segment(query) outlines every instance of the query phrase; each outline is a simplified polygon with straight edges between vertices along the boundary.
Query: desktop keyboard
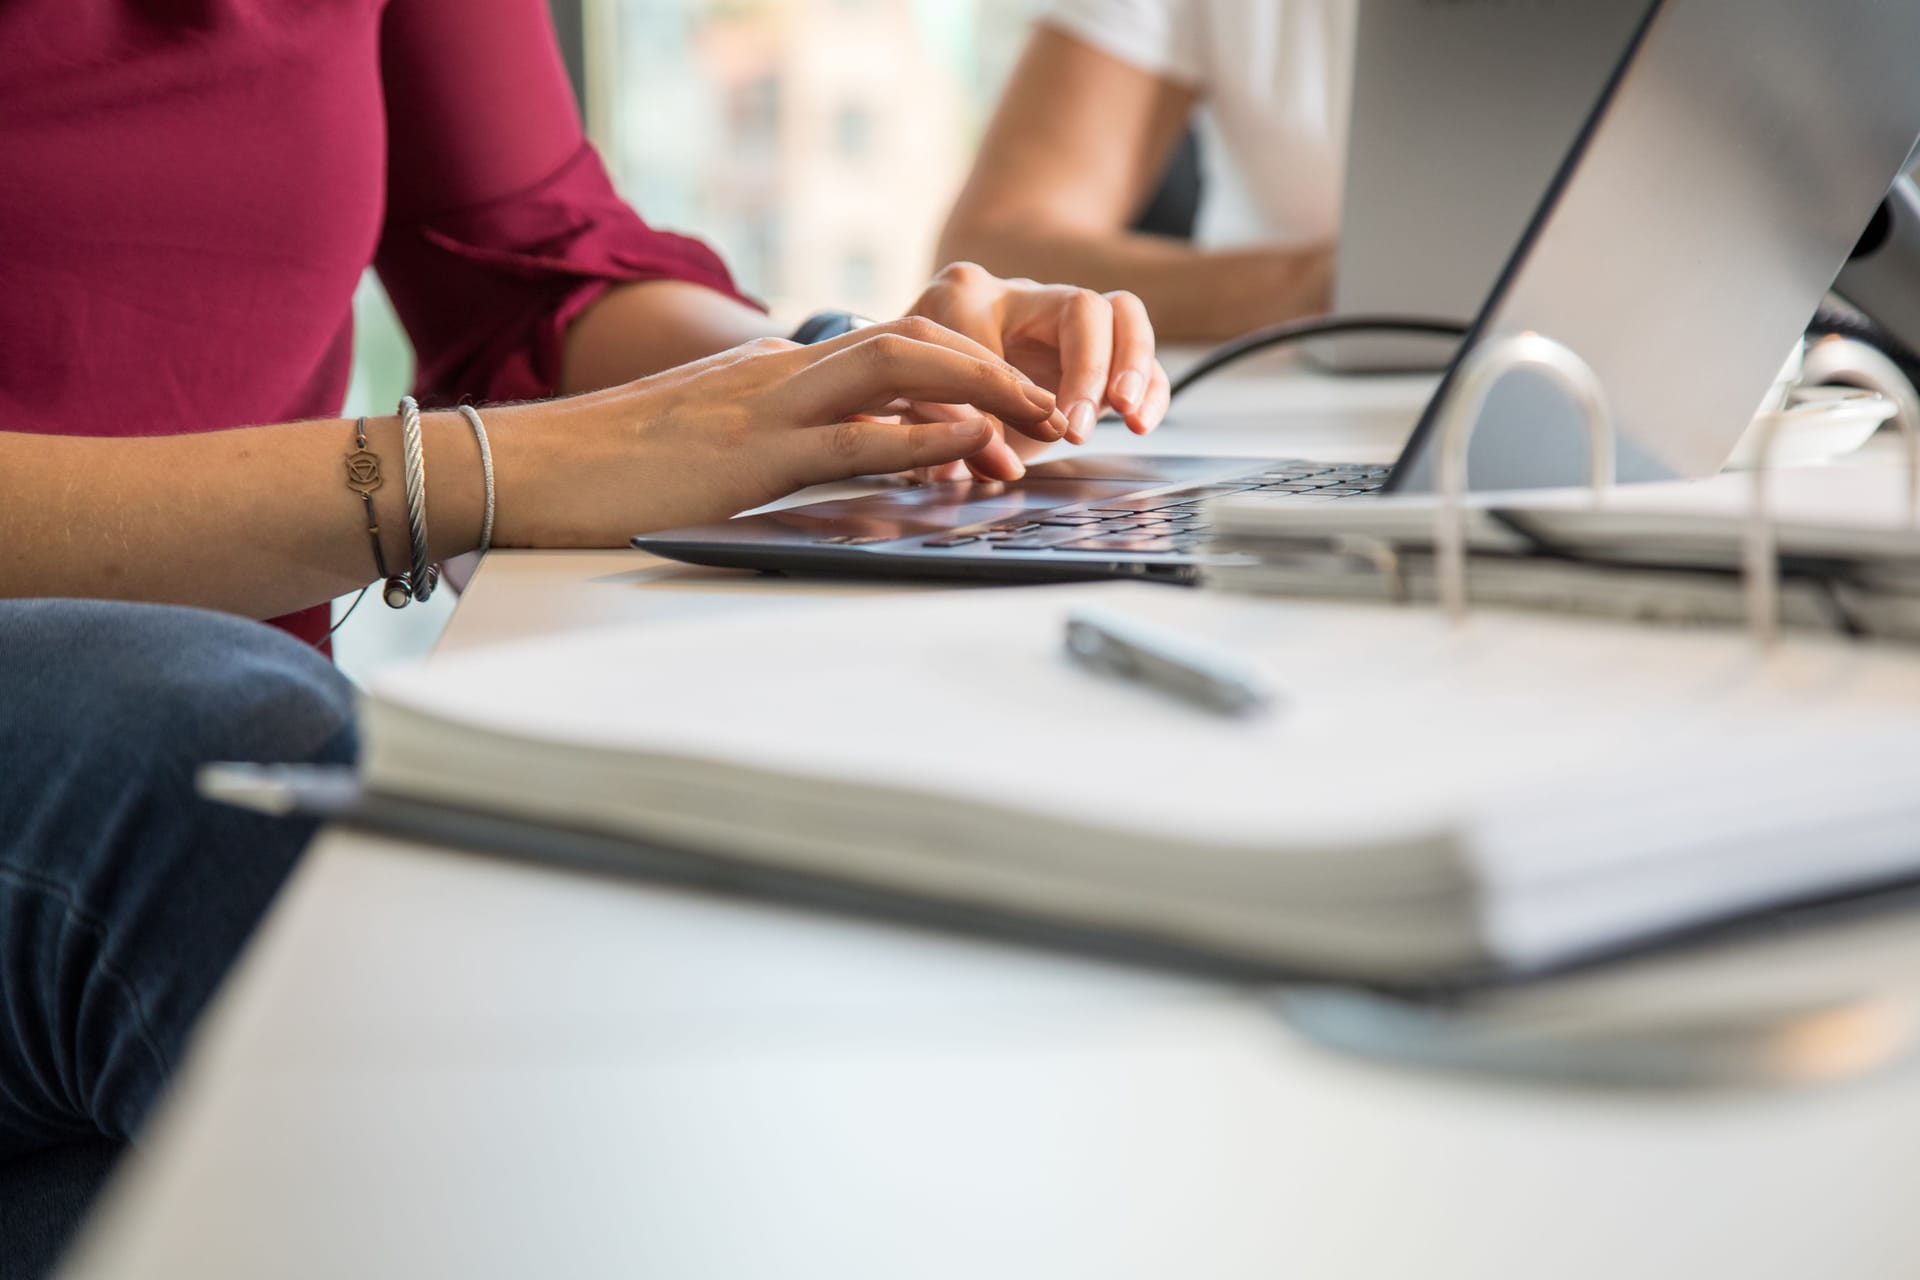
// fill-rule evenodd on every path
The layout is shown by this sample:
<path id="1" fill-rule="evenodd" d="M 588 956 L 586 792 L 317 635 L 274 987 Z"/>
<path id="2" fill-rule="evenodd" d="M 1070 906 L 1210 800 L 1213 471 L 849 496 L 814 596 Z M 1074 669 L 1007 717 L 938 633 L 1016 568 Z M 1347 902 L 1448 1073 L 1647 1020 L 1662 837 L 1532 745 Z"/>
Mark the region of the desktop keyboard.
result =
<path id="1" fill-rule="evenodd" d="M 974 529 L 927 538 L 920 545 L 935 548 L 973 547 L 987 550 L 1089 553 L 1174 554 L 1198 550 L 1210 534 L 1201 511 L 1206 501 L 1223 495 L 1256 492 L 1299 495 L 1302 499 L 1322 501 L 1373 493 L 1384 485 L 1391 469 L 1383 465 L 1343 465 L 1302 462 L 1281 464 L 1272 470 L 1233 481 L 1203 485 L 1081 507 L 1068 507 Z"/>

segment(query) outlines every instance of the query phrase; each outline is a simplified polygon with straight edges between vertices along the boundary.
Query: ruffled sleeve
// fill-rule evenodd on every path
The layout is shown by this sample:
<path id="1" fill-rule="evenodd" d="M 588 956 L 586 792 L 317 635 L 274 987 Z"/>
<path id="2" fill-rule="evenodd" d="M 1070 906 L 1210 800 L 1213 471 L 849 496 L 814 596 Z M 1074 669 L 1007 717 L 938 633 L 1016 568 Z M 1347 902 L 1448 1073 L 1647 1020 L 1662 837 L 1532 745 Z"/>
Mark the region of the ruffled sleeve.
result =
<path id="1" fill-rule="evenodd" d="M 595 151 L 584 141 L 556 172 L 528 188 L 479 206 L 387 227 L 377 259 L 378 270 L 416 348 L 420 393 L 436 402 L 522 400 L 553 395 L 559 381 L 565 331 L 570 322 L 614 282 L 670 279 L 688 281 L 741 297 L 720 257 L 698 240 L 657 230 L 646 224 L 614 191 Z"/>
<path id="2" fill-rule="evenodd" d="M 649 227 L 615 192 L 597 153 L 585 140 L 544 0 L 387 0 L 381 26 L 381 71 L 388 130 L 388 201 L 375 264 L 416 349 L 419 393 L 434 401 L 531 399 L 554 394 L 560 378 L 565 329 L 592 301 L 614 283 L 666 279 L 690 281 L 739 297 L 725 266 L 704 244 Z"/>

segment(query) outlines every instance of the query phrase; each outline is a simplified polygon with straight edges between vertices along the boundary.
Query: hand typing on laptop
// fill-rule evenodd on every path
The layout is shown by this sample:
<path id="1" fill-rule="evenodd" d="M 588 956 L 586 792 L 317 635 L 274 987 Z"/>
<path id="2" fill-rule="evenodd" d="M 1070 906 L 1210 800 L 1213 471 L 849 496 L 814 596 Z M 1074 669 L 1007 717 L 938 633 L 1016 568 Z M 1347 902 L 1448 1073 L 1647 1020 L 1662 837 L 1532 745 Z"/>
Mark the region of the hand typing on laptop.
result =
<path id="1" fill-rule="evenodd" d="M 911 308 L 910 314 L 926 316 L 986 347 L 1036 382 L 1055 391 L 1070 443 L 1085 444 L 1100 413 L 1110 409 L 1136 434 L 1146 435 L 1164 419 L 1169 403 L 1169 379 L 1155 358 L 1155 332 L 1140 299 L 1126 290 L 1103 294 L 1066 285 L 1042 285 L 1029 280 L 1001 280 L 975 264 L 962 262 L 943 268 Z M 977 479 L 1011 481 L 1024 477 L 1026 461 L 1053 442 L 1011 423 L 993 422 L 990 441 L 963 460 L 916 469 L 915 477 L 926 481 Z M 975 416 L 979 408 L 937 403 L 918 398 L 900 407 L 922 417 L 960 419 Z"/>
<path id="2" fill-rule="evenodd" d="M 910 316 L 809 346 L 768 337 L 632 382 L 569 399 L 489 410 L 496 466 L 520 490 L 513 504 L 502 503 L 494 544 L 510 546 L 603 545 L 628 531 L 638 513 L 653 528 L 724 517 L 814 483 L 958 461 L 990 448 L 1006 427 L 1045 444 L 1062 439 L 1069 426 L 1052 393 L 976 342 L 924 317 Z M 884 424 L 863 418 L 906 404 L 906 421 Z M 949 412 L 923 415 L 911 406 L 932 403 Z"/>

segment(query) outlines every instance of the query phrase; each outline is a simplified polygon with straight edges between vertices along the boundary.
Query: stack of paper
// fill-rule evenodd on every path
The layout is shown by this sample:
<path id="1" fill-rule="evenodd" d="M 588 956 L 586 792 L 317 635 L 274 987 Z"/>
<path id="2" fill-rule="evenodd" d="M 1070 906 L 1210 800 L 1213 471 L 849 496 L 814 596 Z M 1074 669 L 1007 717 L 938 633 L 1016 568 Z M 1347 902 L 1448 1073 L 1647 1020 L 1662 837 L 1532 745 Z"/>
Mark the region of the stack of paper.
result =
<path id="1" fill-rule="evenodd" d="M 1596 500 L 1584 490 L 1474 496 L 1464 513 L 1471 597 L 1481 604 L 1645 622 L 1735 624 L 1746 621 L 1744 553 L 1752 525 L 1753 476 L 1727 476 L 1709 484 L 1629 486 Z M 1782 574 L 1782 617 L 1788 626 L 1920 642 L 1920 538 L 1903 511 L 1906 479 L 1901 473 L 1829 469 L 1788 472 L 1773 478 L 1774 538 Z M 1436 500 L 1428 495 L 1302 504 L 1295 495 L 1234 495 L 1208 505 L 1216 537 L 1208 549 L 1225 554 L 1208 581 L 1224 589 L 1293 596 L 1432 602 L 1438 595 L 1435 573 Z"/>
<path id="2" fill-rule="evenodd" d="M 684 624 L 603 630 L 437 662 L 379 682 L 366 707 L 368 785 L 378 792 L 682 849 L 976 909 L 1178 944 L 1282 969 L 1390 979 L 1537 969 L 1752 908 L 1920 874 L 1920 797 L 1909 777 L 1920 752 L 1920 661 L 1875 649 L 1802 643 L 1764 657 L 1736 634 L 1647 630 L 1511 614 L 1453 627 L 1429 611 L 1290 603 L 1141 585 L 919 597 Z M 1089 600 L 1140 614 L 1256 662 L 1284 698 L 1277 714 L 1246 722 L 1221 719 L 1147 689 L 1091 675 L 1062 656 L 1065 616 Z"/>

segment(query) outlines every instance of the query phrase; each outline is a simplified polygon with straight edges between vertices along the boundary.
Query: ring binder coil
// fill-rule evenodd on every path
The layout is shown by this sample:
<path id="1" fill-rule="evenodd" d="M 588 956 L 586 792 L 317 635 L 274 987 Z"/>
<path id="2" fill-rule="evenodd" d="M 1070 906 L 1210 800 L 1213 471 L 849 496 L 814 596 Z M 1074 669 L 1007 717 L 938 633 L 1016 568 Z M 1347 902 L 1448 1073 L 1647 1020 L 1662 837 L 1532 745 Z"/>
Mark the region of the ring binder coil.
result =
<path id="1" fill-rule="evenodd" d="M 1429 496 L 1342 504 L 1290 504 L 1255 495 L 1229 495 L 1208 504 L 1221 563 L 1208 572 L 1208 584 L 1227 591 L 1405 603 L 1433 601 L 1456 623 L 1466 615 L 1470 571 L 1479 603 L 1650 624 L 1743 626 L 1764 649 L 1785 625 L 1920 644 L 1920 431 L 1903 422 L 1907 466 L 1893 475 L 1814 468 L 1790 488 L 1768 475 L 1780 424 L 1799 420 L 1790 409 L 1755 419 L 1753 481 L 1726 475 L 1721 483 L 1670 487 L 1664 495 L 1605 496 L 1614 481 L 1617 426 L 1596 371 L 1568 346 L 1534 330 L 1497 337 L 1465 354 L 1457 386 L 1437 421 L 1436 491 Z M 1523 367 L 1541 372 L 1580 409 L 1586 429 L 1592 483 L 1584 505 L 1578 489 L 1485 503 L 1467 501 L 1469 444 L 1491 391 L 1509 374 Z M 1861 478 L 1859 512 L 1892 499 L 1877 522 L 1819 514 L 1775 519 L 1768 494 L 1816 492 L 1828 512 L 1849 473 Z"/>
<path id="2" fill-rule="evenodd" d="M 1813 342 L 1806 349 L 1798 381 L 1801 386 L 1843 385 L 1867 389 L 1887 398 L 1894 406 L 1897 426 L 1920 429 L 1920 391 L 1895 362 L 1878 349 L 1857 339 L 1835 335 Z"/>
<path id="3" fill-rule="evenodd" d="M 1744 577 L 1749 630 L 1759 644 L 1766 648 L 1777 644 L 1780 627 L 1780 568 L 1774 525 L 1768 505 L 1770 462 L 1782 416 L 1774 414 L 1762 421 L 1758 447 L 1759 465 L 1752 470 L 1753 489 L 1744 549 Z M 1895 415 L 1904 443 L 1906 526 L 1909 530 L 1920 529 L 1920 424 L 1907 414 Z"/>
<path id="4" fill-rule="evenodd" d="M 1596 505 L 1613 482 L 1615 471 L 1614 425 L 1601 382 L 1590 366 L 1568 347 L 1540 333 L 1529 331 L 1495 338 L 1477 345 L 1461 364 L 1456 391 L 1440 418 L 1437 476 L 1438 505 L 1434 537 L 1438 583 L 1443 609 L 1457 622 L 1465 619 L 1467 594 L 1466 537 L 1462 499 L 1467 486 L 1467 450 L 1492 390 L 1508 375 L 1525 367 L 1547 374 L 1571 396 L 1582 413 L 1588 437 L 1590 480 Z"/>

